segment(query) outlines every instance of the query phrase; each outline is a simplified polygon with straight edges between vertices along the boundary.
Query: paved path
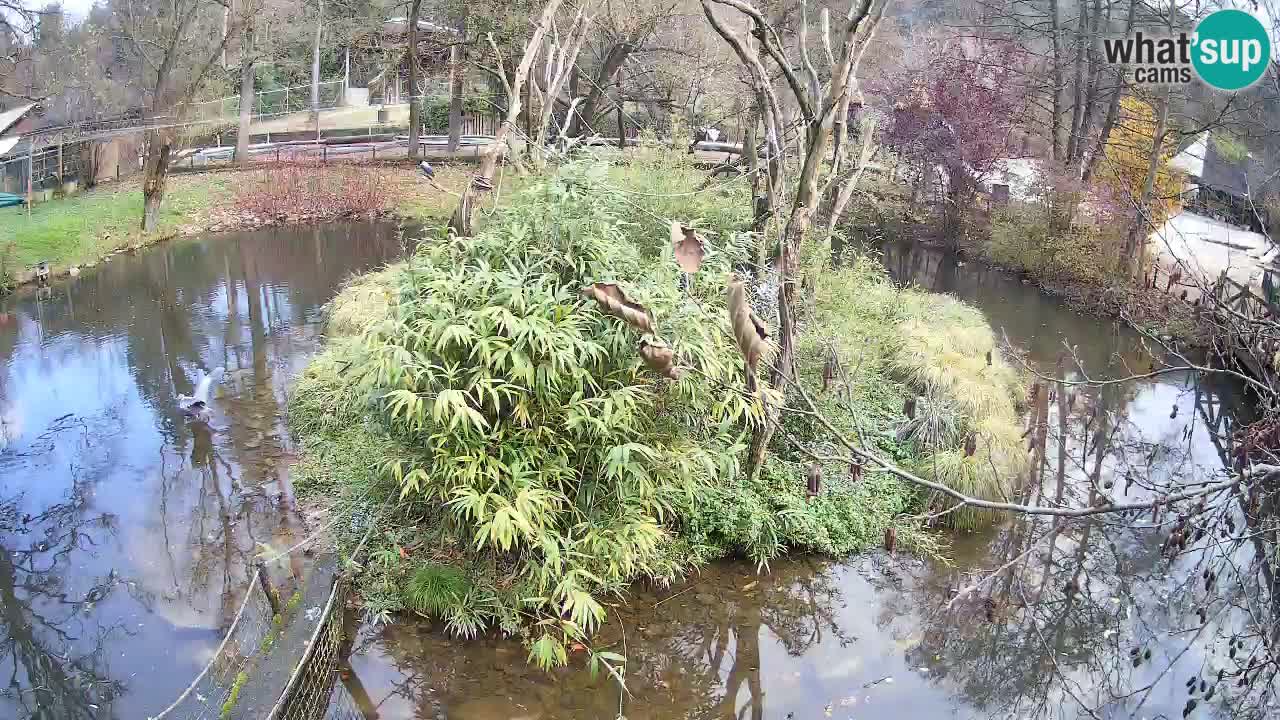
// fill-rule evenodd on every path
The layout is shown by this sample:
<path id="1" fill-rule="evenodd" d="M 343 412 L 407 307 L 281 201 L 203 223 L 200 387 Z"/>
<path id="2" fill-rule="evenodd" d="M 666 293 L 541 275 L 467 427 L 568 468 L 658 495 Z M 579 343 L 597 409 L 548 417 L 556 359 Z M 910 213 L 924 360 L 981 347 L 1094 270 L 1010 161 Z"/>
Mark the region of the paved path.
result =
<path id="1" fill-rule="evenodd" d="M 1182 284 L 1188 287 L 1190 300 L 1200 295 L 1192 275 L 1198 276 L 1208 284 L 1214 282 L 1224 270 L 1236 282 L 1253 288 L 1260 294 L 1264 266 L 1276 256 L 1265 236 L 1189 212 L 1181 212 L 1169 219 L 1161 230 L 1152 234 L 1149 240 L 1152 249 L 1157 255 L 1162 277 L 1167 277 L 1174 268 L 1182 268 Z"/>

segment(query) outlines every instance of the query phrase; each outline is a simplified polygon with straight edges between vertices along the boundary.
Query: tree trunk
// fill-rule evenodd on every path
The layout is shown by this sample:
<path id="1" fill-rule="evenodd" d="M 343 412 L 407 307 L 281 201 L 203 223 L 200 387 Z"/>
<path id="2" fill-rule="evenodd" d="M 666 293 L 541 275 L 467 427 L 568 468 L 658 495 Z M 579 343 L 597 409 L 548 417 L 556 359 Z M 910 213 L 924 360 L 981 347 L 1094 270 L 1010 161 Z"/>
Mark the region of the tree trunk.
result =
<path id="1" fill-rule="evenodd" d="M 625 150 L 626 145 L 626 141 L 624 121 L 624 111 L 622 90 L 621 83 L 621 76 L 615 77 L 617 100 L 617 114 L 618 146 L 620 150 Z"/>
<path id="2" fill-rule="evenodd" d="M 465 70 L 465 46 L 458 41 L 450 48 L 450 73 L 451 77 L 448 137 L 448 148 L 450 152 L 456 151 L 460 144 L 462 134 L 463 116 L 463 105 Z M 465 9 L 459 23 L 459 38 L 465 38 L 467 19 Z"/>
<path id="3" fill-rule="evenodd" d="M 947 190 L 945 195 L 943 213 L 943 230 L 945 247 L 950 252 L 960 251 L 962 231 L 962 217 L 970 196 L 971 185 L 965 170 L 961 167 L 948 168 L 947 181 Z"/>
<path id="4" fill-rule="evenodd" d="M 1062 60 L 1059 15 L 1059 5 L 1057 0 L 1050 0 L 1049 4 L 1051 35 L 1051 62 L 1053 67 L 1052 76 L 1053 87 L 1052 92 L 1051 121 L 1050 131 L 1051 158 L 1056 161 L 1063 160 L 1061 129 L 1062 122 L 1063 84 Z"/>
<path id="5" fill-rule="evenodd" d="M 1093 41 L 1089 43 L 1087 53 L 1087 76 L 1088 80 L 1084 96 L 1084 112 L 1081 118 L 1078 139 L 1072 161 L 1078 166 L 1084 161 L 1089 136 L 1092 129 L 1099 99 L 1098 86 L 1102 70 L 1101 61 L 1096 42 L 1103 18 L 1101 0 L 1094 0 L 1089 23 L 1089 36 Z"/>
<path id="6" fill-rule="evenodd" d="M 755 204 L 758 193 L 760 180 L 759 173 L 760 165 L 757 147 L 757 129 L 759 124 L 761 111 L 757 103 L 753 103 L 748 119 L 745 125 L 742 139 L 744 155 L 748 173 L 751 179 L 751 195 Z"/>
<path id="7" fill-rule="evenodd" d="M 1171 86 L 1167 86 L 1157 103 L 1157 119 L 1152 141 L 1148 170 L 1142 193 L 1138 199 L 1134 218 L 1129 230 L 1125 245 L 1123 259 L 1131 275 L 1136 274 L 1142 266 L 1141 260 L 1145 247 L 1145 238 L 1151 224 L 1149 211 L 1153 197 L 1155 184 L 1160 168 L 1163 142 L 1168 120 L 1170 100 Z"/>
<path id="8" fill-rule="evenodd" d="M 1117 68 L 1114 74 L 1116 85 L 1113 91 L 1098 139 L 1090 155 L 1085 159 L 1082 175 L 1082 183 L 1087 186 L 1091 179 L 1100 158 L 1104 155 L 1107 142 L 1117 120 L 1121 100 L 1125 87 L 1125 68 Z M 1124 35 L 1128 37 L 1134 25 L 1137 0 L 1130 0 L 1126 21 Z"/>
<path id="9" fill-rule="evenodd" d="M 317 14 L 313 48 L 311 94 L 310 101 L 312 113 L 318 117 L 320 101 L 319 87 L 320 83 L 320 57 L 324 7 L 324 0 L 320 0 Z"/>
<path id="10" fill-rule="evenodd" d="M 613 77 L 621 68 L 634 49 L 634 45 L 629 41 L 624 41 L 611 47 L 596 75 L 595 79 L 571 124 L 568 136 L 577 138 L 594 129 L 593 125 L 601 100 L 604 96 L 604 89 L 611 81 Z"/>
<path id="11" fill-rule="evenodd" d="M 235 153 L 235 158 L 238 165 L 242 167 L 248 166 L 249 158 L 248 150 L 250 135 L 250 128 L 255 97 L 254 88 L 255 64 L 253 56 L 249 52 L 248 45 L 252 30 L 247 28 L 241 56 L 239 120 Z"/>
<path id="12" fill-rule="evenodd" d="M 1074 70 L 1072 110 L 1064 161 L 1071 166 L 1075 163 L 1077 155 L 1077 146 L 1082 140 L 1079 134 L 1083 123 L 1083 115 L 1086 111 L 1083 94 L 1087 17 L 1084 1 L 1082 0 L 1077 6 L 1078 17 L 1075 50 L 1073 61 Z"/>
<path id="13" fill-rule="evenodd" d="M 143 192 L 144 204 L 142 227 L 143 233 L 150 233 L 156 229 L 160 207 L 164 196 L 167 178 L 167 173 L 172 141 L 167 130 L 153 130 L 148 133 L 146 154 L 144 162 Z"/>
<path id="14" fill-rule="evenodd" d="M 408 59 L 409 109 L 408 157 L 417 158 L 420 153 L 420 132 L 421 120 L 420 111 L 422 100 L 418 91 L 418 25 L 422 0 L 413 0 L 408 19 L 408 41 L 404 56 Z"/>

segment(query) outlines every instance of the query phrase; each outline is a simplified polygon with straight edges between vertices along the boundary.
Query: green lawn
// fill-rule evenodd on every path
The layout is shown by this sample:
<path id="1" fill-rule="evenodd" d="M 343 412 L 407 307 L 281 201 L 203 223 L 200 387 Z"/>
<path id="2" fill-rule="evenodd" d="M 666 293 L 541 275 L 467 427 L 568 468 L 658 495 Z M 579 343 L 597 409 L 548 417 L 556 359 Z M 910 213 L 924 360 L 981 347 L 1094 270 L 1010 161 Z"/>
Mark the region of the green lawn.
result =
<path id="1" fill-rule="evenodd" d="M 218 218 L 218 210 L 232 209 L 236 188 L 257 181 L 257 176 L 231 172 L 170 176 L 157 230 L 149 236 L 141 234 L 142 197 L 140 181 L 129 181 L 110 184 L 66 198 L 34 205 L 30 217 L 24 208 L 0 209 L 0 250 L 13 246 L 12 267 L 20 271 L 46 260 L 56 269 L 93 261 L 116 249 L 134 244 L 143 244 L 172 235 L 185 225 L 203 226 Z M 472 172 L 469 166 L 441 164 L 434 185 L 424 182 L 415 167 L 371 167 L 368 171 L 383 174 L 390 210 L 402 218 L 437 227 L 447 221 Z M 510 172 L 503 182 L 501 194 L 505 200 L 524 182 Z M 491 209 L 493 200 L 487 197 L 481 208 Z"/>
<path id="2" fill-rule="evenodd" d="M 56 267 L 92 261 L 116 248 L 170 234 L 179 227 L 190 222 L 209 205 L 226 202 L 233 182 L 227 173 L 170 177 L 158 228 L 153 237 L 144 237 L 139 229 L 142 211 L 141 185 L 137 181 L 106 185 L 67 198 L 36 204 L 28 217 L 25 207 L 0 209 L 0 248 L 13 243 L 15 263 L 22 268 L 46 260 Z"/>

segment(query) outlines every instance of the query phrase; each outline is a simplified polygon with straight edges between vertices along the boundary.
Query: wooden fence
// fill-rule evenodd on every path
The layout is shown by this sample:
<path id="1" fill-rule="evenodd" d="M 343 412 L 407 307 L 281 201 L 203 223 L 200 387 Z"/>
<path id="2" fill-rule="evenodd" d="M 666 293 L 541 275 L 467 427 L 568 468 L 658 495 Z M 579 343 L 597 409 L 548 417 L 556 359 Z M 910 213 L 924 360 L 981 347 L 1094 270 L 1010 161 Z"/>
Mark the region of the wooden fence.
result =
<path id="1" fill-rule="evenodd" d="M 1280 351 L 1280 309 L 1273 300 L 1259 296 L 1250 286 L 1234 281 L 1224 270 L 1212 287 L 1213 306 L 1222 326 L 1229 330 L 1219 340 L 1220 348 L 1228 353 L 1255 378 L 1274 388 L 1276 384 L 1276 364 L 1273 359 Z M 1272 282 L 1280 283 L 1280 276 L 1267 269 L 1263 287 L 1269 287 Z"/>

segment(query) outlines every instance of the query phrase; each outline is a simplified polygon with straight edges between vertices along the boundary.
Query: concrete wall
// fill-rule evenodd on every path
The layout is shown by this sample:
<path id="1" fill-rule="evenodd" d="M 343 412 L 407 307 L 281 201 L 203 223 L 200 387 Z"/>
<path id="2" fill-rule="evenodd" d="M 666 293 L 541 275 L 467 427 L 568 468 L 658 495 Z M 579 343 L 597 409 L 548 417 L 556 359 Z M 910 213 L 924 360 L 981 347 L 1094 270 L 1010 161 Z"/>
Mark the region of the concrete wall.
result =
<path id="1" fill-rule="evenodd" d="M 347 106 L 364 107 L 370 104 L 369 100 L 370 96 L 369 92 L 369 88 L 360 88 L 350 87 L 345 90 L 345 94 L 343 104 Z"/>

